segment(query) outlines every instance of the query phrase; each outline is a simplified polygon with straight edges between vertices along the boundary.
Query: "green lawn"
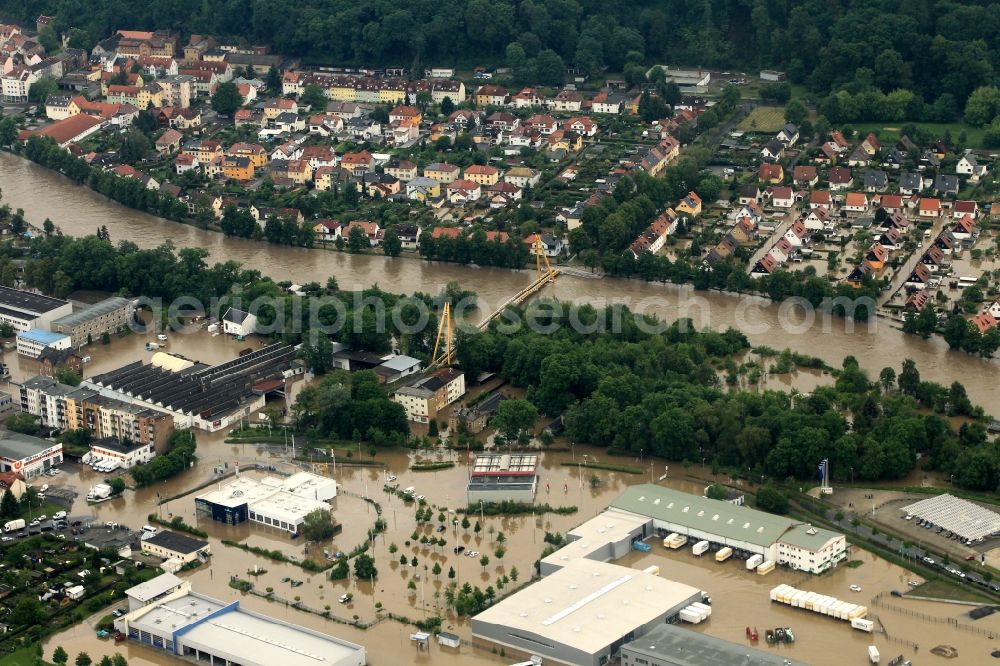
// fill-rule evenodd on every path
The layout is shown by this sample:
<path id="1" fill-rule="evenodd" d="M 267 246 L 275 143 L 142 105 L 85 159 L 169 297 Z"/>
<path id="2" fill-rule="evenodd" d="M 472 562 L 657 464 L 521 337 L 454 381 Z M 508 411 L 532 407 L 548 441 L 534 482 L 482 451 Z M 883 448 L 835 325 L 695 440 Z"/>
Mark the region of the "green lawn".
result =
<path id="1" fill-rule="evenodd" d="M 948 600 L 982 603 L 991 603 L 990 598 L 975 591 L 943 580 L 930 581 L 911 589 L 908 593 L 917 596 Z"/>
<path id="2" fill-rule="evenodd" d="M 739 123 L 737 129 L 747 132 L 748 131 L 770 133 L 779 131 L 785 124 L 783 107 L 762 106 L 758 106 L 747 116 Z"/>
<path id="3" fill-rule="evenodd" d="M 963 130 L 967 136 L 967 147 L 982 147 L 984 129 L 970 126 L 960 122 L 948 123 L 915 122 L 879 123 L 854 123 L 848 124 L 860 133 L 875 132 L 883 143 L 888 140 L 897 140 L 900 136 L 900 127 L 909 124 L 928 131 L 938 136 L 943 136 L 946 130 L 950 132 L 954 141 Z"/>
<path id="4" fill-rule="evenodd" d="M 36 662 L 36 654 L 34 648 L 23 648 L 1 658 L 0 659 L 0 666 L 35 666 Z M 48 666 L 54 666 L 49 662 L 43 662 Z"/>

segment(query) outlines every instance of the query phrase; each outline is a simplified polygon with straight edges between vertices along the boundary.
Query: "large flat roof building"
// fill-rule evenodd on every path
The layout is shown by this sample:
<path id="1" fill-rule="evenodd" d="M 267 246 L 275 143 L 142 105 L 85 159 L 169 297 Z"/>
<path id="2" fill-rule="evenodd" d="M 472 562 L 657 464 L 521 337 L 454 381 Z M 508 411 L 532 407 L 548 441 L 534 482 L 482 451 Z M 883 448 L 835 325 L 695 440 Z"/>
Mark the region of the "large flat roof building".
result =
<path id="1" fill-rule="evenodd" d="M 623 644 L 678 615 L 683 608 L 703 600 L 702 591 L 688 585 L 663 579 L 653 574 L 588 559 L 574 559 L 558 570 L 523 590 L 501 600 L 472 619 L 473 636 L 525 655 L 540 655 L 546 663 L 550 661 L 579 666 L 599 666 L 615 658 Z"/>
<path id="2" fill-rule="evenodd" d="M 693 631 L 677 626 L 664 624 L 651 630 L 643 636 L 623 646 L 621 666 L 808 666 L 803 662 L 793 660 L 782 654 L 774 654 Z"/>
<path id="3" fill-rule="evenodd" d="M 0 472 L 18 472 L 27 480 L 38 476 L 54 466 L 63 463 L 63 451 L 62 444 L 31 436 L 4 430 L 0 430 Z"/>
<path id="4" fill-rule="evenodd" d="M 217 600 L 191 591 L 188 584 L 148 605 L 133 610 L 115 622 L 115 628 L 133 640 L 180 657 L 215 664 L 238 664 L 242 666 L 363 666 L 367 663 L 365 648 L 330 635 L 291 624 L 242 608 L 239 601 L 228 602 Z"/>
<path id="5" fill-rule="evenodd" d="M 478 454 L 473 463 L 467 488 L 467 503 L 510 501 L 528 503 L 533 501 L 537 485 L 538 478 L 536 474 L 537 454 Z"/>
<path id="6" fill-rule="evenodd" d="M 33 328 L 47 329 L 51 321 L 72 312 L 72 307 L 68 301 L 53 298 L 27 291 L 0 286 L 0 323 L 10 323 L 17 334 Z"/>
<path id="7" fill-rule="evenodd" d="M 335 480 L 304 472 L 300 472 L 284 479 L 265 477 L 259 480 L 248 476 L 238 476 L 215 489 L 197 496 L 195 502 L 197 514 L 217 521 L 235 525 L 248 520 L 293 533 L 297 533 L 307 514 L 317 510 L 331 511 L 329 501 L 337 496 L 337 485 Z"/>
<path id="8" fill-rule="evenodd" d="M 540 562 L 539 567 L 541 575 L 547 575 L 563 567 L 571 560 L 582 558 L 604 562 L 613 561 L 626 555 L 632 548 L 632 541 L 643 539 L 653 534 L 652 521 L 646 517 L 614 509 L 610 509 L 587 521 L 566 533 L 567 544 L 544 558 Z"/>
<path id="9" fill-rule="evenodd" d="M 60 317 L 52 321 L 50 330 L 70 336 L 72 346 L 77 348 L 99 339 L 105 333 L 113 333 L 128 325 L 132 318 L 135 306 L 131 300 L 120 297 L 110 297 L 71 314 Z"/>
<path id="10" fill-rule="evenodd" d="M 29 329 L 16 335 L 16 347 L 17 353 L 28 358 L 37 359 L 46 348 L 61 350 L 69 349 L 71 342 L 70 336 L 41 329 Z"/>
<path id="11" fill-rule="evenodd" d="M 651 519 L 653 528 L 660 532 L 676 532 L 696 541 L 706 540 L 718 547 L 727 546 L 746 553 L 759 554 L 766 560 L 813 573 L 820 573 L 835 566 L 847 557 L 847 543 L 844 535 L 787 517 L 775 515 L 723 501 L 706 498 L 652 484 L 642 484 L 629 487 L 612 503 L 610 507 Z"/>
<path id="12" fill-rule="evenodd" d="M 253 391 L 254 384 L 281 376 L 290 369 L 296 353 L 293 347 L 280 343 L 270 345 L 215 366 L 211 366 L 175 355 L 162 352 L 154 353 L 150 363 L 136 361 L 109 372 L 87 379 L 83 385 L 104 395 L 172 415 L 178 429 L 191 427 L 214 432 L 227 427 L 264 407 L 265 397 Z"/>

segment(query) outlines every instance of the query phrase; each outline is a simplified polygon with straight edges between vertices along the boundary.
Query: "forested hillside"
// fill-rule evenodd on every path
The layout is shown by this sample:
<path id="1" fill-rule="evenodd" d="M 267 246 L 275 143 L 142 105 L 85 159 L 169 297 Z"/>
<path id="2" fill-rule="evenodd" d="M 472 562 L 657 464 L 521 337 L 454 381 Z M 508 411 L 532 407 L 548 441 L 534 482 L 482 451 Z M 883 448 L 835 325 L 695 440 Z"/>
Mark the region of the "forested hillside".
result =
<path id="1" fill-rule="evenodd" d="M 271 44 L 275 50 L 318 62 L 411 65 L 504 64 L 509 44 L 519 43 L 529 59 L 550 48 L 567 64 L 597 72 L 602 66 L 621 72 L 630 56 L 633 61 L 748 69 L 766 65 L 786 69 L 792 78 L 822 95 L 846 83 L 861 86 L 870 83 L 886 92 L 899 88 L 911 89 L 930 104 L 947 92 L 959 109 L 972 89 L 994 81 L 1000 31 L 1000 3 L 982 0 L 967 2 L 920 0 L 809 0 L 800 3 L 787 0 L 457 0 L 296 0 L 171 0 L 162 3 L 133 0 L 0 0 L 0 16 L 31 23 L 40 13 L 56 16 L 56 32 L 64 33 L 74 26 L 74 43 L 88 45 L 119 28 L 171 28 L 185 33 L 207 33 Z"/>

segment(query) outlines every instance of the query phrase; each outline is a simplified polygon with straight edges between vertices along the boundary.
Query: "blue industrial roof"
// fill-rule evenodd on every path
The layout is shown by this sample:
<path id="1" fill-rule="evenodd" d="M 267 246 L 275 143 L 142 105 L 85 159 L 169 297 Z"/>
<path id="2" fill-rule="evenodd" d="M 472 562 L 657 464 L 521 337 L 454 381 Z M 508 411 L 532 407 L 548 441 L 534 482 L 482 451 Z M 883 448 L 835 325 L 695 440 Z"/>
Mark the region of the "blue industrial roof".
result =
<path id="1" fill-rule="evenodd" d="M 69 336 L 60 333 L 56 333 L 39 329 L 31 329 L 21 333 L 16 336 L 24 339 L 47 345 L 53 344 Z"/>

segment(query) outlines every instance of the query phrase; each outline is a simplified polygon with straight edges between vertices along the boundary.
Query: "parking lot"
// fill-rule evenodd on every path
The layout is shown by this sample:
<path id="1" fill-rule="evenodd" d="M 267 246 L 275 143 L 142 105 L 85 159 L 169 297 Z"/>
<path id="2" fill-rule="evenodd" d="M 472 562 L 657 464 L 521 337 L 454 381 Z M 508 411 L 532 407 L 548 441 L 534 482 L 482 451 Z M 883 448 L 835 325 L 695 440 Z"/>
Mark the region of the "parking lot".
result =
<path id="1" fill-rule="evenodd" d="M 5 531 L 1 538 L 4 543 L 45 533 L 54 533 L 58 538 L 86 543 L 98 548 L 118 547 L 138 541 L 140 534 L 125 526 L 114 523 L 96 523 L 93 516 L 67 516 L 63 511 L 52 516 L 40 515 L 25 524 L 24 528 Z"/>

